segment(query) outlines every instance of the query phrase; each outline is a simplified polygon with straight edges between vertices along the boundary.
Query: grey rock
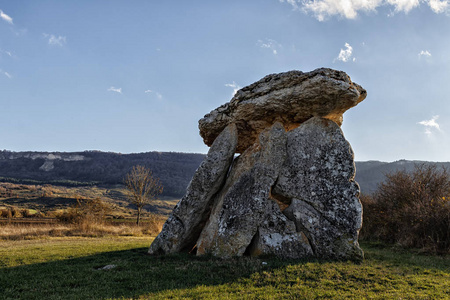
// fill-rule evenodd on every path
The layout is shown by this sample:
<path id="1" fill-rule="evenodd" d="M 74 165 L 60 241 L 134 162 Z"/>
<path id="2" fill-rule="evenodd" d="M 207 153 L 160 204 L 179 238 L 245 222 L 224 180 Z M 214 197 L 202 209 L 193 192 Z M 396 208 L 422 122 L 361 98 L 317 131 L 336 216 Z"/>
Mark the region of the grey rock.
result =
<path id="1" fill-rule="evenodd" d="M 291 71 L 283 73 L 269 75 L 258 81 L 238 91 L 228 104 L 227 103 L 212 111 L 199 121 L 200 134 L 203 138 L 204 142 L 209 146 L 228 124 L 236 123 L 239 137 L 237 152 L 241 153 L 255 143 L 260 132 L 269 127 L 276 122 L 281 122 L 287 131 L 297 127 L 303 122 L 314 116 L 322 117 L 333 120 L 340 125 L 342 121 L 342 116 L 345 111 L 364 100 L 367 93 L 361 86 L 352 82 L 349 76 L 343 72 L 325 68 L 321 68 L 310 72 L 304 73 L 300 71 Z"/>
<path id="2" fill-rule="evenodd" d="M 212 204 L 213 197 L 222 187 L 228 171 L 233 159 L 237 143 L 237 132 L 235 124 L 229 124 L 223 131 L 214 142 L 204 160 L 199 167 L 193 177 L 189 185 L 185 196 L 181 199 L 164 225 L 162 231 L 155 239 L 149 249 L 149 254 L 164 254 L 190 250 L 194 247 L 204 225 L 208 217 Z"/>
<path id="3" fill-rule="evenodd" d="M 95 269 L 98 270 L 109 270 L 113 269 L 117 267 L 117 265 L 111 264 L 109 265 L 108 265 Z"/>
<path id="4" fill-rule="evenodd" d="M 285 199 L 291 199 L 291 205 L 283 212 L 289 219 L 294 221 L 298 231 L 304 232 L 308 238 L 315 256 L 330 258 L 360 260 L 364 257 L 358 243 L 358 235 L 362 222 L 362 208 L 359 198 L 359 187 L 354 180 L 355 170 L 353 158 L 353 152 L 349 144 L 345 139 L 341 130 L 337 124 L 330 120 L 315 117 L 309 120 L 287 134 L 287 157 L 277 182 L 272 191 L 275 196 Z"/>
<path id="5" fill-rule="evenodd" d="M 201 255 L 209 253 L 221 257 L 242 256 L 250 244 L 265 216 L 269 202 L 270 190 L 277 177 L 286 155 L 286 133 L 281 123 L 275 123 L 271 128 L 261 133 L 258 142 L 251 147 L 238 158 L 226 183 L 223 193 L 219 194 L 209 220 L 202 233 L 197 245 L 197 254 Z"/>
<path id="6" fill-rule="evenodd" d="M 261 80 L 239 91 L 231 101 L 215 110 L 199 121 L 200 132 L 206 144 L 212 146 L 205 160 L 194 175 L 186 194 L 176 207 L 150 248 L 149 253 L 161 254 L 185 251 L 194 252 L 198 255 L 210 254 L 224 258 L 245 255 L 274 255 L 286 258 L 305 258 L 312 257 L 360 261 L 364 255 L 358 243 L 358 236 L 362 221 L 362 208 L 359 198 L 359 185 L 354 181 L 355 171 L 353 153 L 340 128 L 343 113 L 364 99 L 367 91 L 353 82 L 345 73 L 329 69 L 319 69 L 308 73 L 295 71 L 267 76 Z M 233 160 L 234 152 L 243 153 Z"/>
<path id="7" fill-rule="evenodd" d="M 265 216 L 262 223 L 259 227 L 257 232 L 247 250 L 248 254 L 252 256 L 268 255 L 272 255 L 285 258 L 295 259 L 313 257 L 314 255 L 307 237 L 301 230 L 297 231 L 294 222 L 289 220 L 280 210 L 280 208 L 276 202 L 269 200 Z"/>

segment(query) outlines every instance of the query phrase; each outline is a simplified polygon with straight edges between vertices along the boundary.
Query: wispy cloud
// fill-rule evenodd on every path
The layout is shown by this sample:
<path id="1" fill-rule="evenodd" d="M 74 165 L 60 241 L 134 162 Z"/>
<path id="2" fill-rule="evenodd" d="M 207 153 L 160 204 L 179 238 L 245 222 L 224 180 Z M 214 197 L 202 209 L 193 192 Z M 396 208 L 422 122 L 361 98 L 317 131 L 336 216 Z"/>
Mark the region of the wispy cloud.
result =
<path id="1" fill-rule="evenodd" d="M 13 20 L 10 16 L 6 14 L 1 10 L 0 11 L 0 18 L 7 22 L 7 23 L 12 24 L 13 24 Z"/>
<path id="2" fill-rule="evenodd" d="M 353 49 L 351 45 L 347 43 L 345 43 L 345 49 L 341 49 L 337 58 L 336 59 L 344 62 L 348 62 L 351 58 L 353 53 Z M 353 62 L 354 61 L 357 59 L 353 58 Z"/>
<path id="3" fill-rule="evenodd" d="M 420 58 L 421 57 L 423 56 L 427 57 L 431 57 L 432 56 L 430 52 L 427 50 L 423 50 L 418 54 Z"/>
<path id="4" fill-rule="evenodd" d="M 144 92 L 148 94 L 152 93 L 150 94 L 155 94 L 158 100 L 162 100 L 163 98 L 162 94 L 161 94 L 158 92 L 156 92 L 151 90 L 147 90 Z"/>
<path id="5" fill-rule="evenodd" d="M 263 40 L 259 40 L 257 41 L 257 45 L 262 48 L 265 48 L 271 50 L 274 55 L 277 55 L 280 48 L 283 46 L 276 41 L 275 40 L 266 38 L 263 42 Z"/>
<path id="6" fill-rule="evenodd" d="M 419 0 L 386 0 L 386 4 L 390 5 L 394 7 L 394 12 L 402 12 L 407 13 L 413 9 L 414 8 L 419 6 Z"/>
<path id="7" fill-rule="evenodd" d="M 2 70 L 1 68 L 0 70 L 0 74 L 2 74 L 10 79 L 12 79 L 12 75 L 11 75 L 7 72 Z"/>
<path id="8" fill-rule="evenodd" d="M 282 3 L 284 3 L 285 2 L 290 4 L 295 8 L 293 9 L 298 9 L 298 6 L 296 0 L 278 0 Z"/>
<path id="9" fill-rule="evenodd" d="M 116 88 L 112 86 L 106 90 L 109 91 L 118 93 L 122 94 L 122 88 Z"/>
<path id="10" fill-rule="evenodd" d="M 9 56 L 10 57 L 15 57 L 13 53 L 9 51 L 6 51 L 2 49 L 0 49 L 0 54 L 4 53 L 5 54 Z"/>
<path id="11" fill-rule="evenodd" d="M 233 83 L 231 83 L 225 84 L 226 87 L 230 87 L 233 88 L 232 98 L 235 95 L 238 90 L 242 88 L 242 87 L 237 84 L 235 84 L 237 83 L 233 81 Z"/>
<path id="12" fill-rule="evenodd" d="M 66 43 L 66 37 L 64 36 L 56 36 L 52 34 L 43 33 L 43 36 L 46 38 L 48 38 L 48 44 L 53 46 L 57 46 L 61 47 L 65 45 Z"/>
<path id="13" fill-rule="evenodd" d="M 392 16 L 399 12 L 408 13 L 413 9 L 418 7 L 423 3 L 429 6 L 432 11 L 436 13 L 443 13 L 448 11 L 450 6 L 449 0 L 278 0 L 283 3 L 289 3 L 296 10 L 300 10 L 306 13 L 314 15 L 319 21 L 324 21 L 333 16 L 343 17 L 349 19 L 354 19 L 357 17 L 359 12 L 376 12 L 377 8 L 382 6 L 391 8 L 392 10 L 389 16 Z"/>
<path id="14" fill-rule="evenodd" d="M 439 118 L 439 115 L 434 115 L 430 120 L 426 120 L 418 122 L 418 124 L 423 125 L 425 128 L 425 134 L 429 136 L 432 135 L 433 131 L 434 130 L 441 131 L 439 124 L 435 121 Z"/>

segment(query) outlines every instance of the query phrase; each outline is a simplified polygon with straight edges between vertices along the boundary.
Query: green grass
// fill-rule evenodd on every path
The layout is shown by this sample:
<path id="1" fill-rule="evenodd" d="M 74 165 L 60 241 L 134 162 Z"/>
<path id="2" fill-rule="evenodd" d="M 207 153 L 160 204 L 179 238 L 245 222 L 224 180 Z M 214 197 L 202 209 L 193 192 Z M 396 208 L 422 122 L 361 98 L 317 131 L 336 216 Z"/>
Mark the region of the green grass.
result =
<path id="1" fill-rule="evenodd" d="M 0 242 L 0 299 L 121 299 L 125 298 L 162 299 L 172 298 L 243 299 L 407 299 L 450 299 L 450 261 L 448 257 L 427 256 L 411 251 L 397 249 L 375 244 L 363 244 L 367 259 L 362 263 L 318 261 L 285 261 L 272 258 L 235 258 L 230 260 L 182 255 L 155 257 L 145 255 L 152 238 L 121 237 L 117 238 L 68 238 L 41 240 Z M 96 269 L 113 263 L 116 268 L 107 271 Z"/>

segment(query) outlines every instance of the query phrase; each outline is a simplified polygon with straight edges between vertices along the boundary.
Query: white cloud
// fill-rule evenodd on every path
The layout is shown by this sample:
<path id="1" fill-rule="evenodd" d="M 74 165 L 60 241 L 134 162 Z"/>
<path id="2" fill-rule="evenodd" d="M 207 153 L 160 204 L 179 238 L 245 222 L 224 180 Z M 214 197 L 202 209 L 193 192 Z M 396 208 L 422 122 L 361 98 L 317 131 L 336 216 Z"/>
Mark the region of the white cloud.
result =
<path id="1" fill-rule="evenodd" d="M 109 91 L 116 92 L 122 94 L 122 88 L 116 88 L 112 86 L 106 90 Z"/>
<path id="2" fill-rule="evenodd" d="M 430 120 L 426 120 L 418 122 L 418 124 L 425 126 L 425 135 L 426 133 L 429 137 L 432 133 L 432 129 L 433 130 L 441 131 L 439 124 L 435 121 L 439 118 L 439 115 L 434 115 Z"/>
<path id="3" fill-rule="evenodd" d="M 347 49 L 341 49 L 339 54 L 337 58 L 337 60 L 343 61 L 344 62 L 348 62 L 352 56 L 353 50 L 352 46 L 351 46 L 347 43 L 345 43 L 345 48 Z M 353 61 L 356 61 L 355 57 L 354 59 L 353 57 Z"/>
<path id="4" fill-rule="evenodd" d="M 7 23 L 12 24 L 13 24 L 13 20 L 10 16 L 6 14 L 1 10 L 0 11 L 0 18 L 7 22 Z"/>
<path id="5" fill-rule="evenodd" d="M 312 13 L 320 21 L 325 21 L 328 17 L 336 15 L 349 19 L 353 19 L 357 17 L 358 11 L 362 11 L 366 12 L 375 11 L 378 6 L 382 4 L 383 0 L 307 0 L 302 2 L 302 10 L 308 13 Z"/>
<path id="6" fill-rule="evenodd" d="M 387 4 L 394 6 L 395 12 L 403 12 L 407 13 L 414 8 L 419 6 L 419 0 L 386 0 Z"/>
<path id="7" fill-rule="evenodd" d="M 272 39 L 267 39 L 266 37 L 265 41 L 261 40 L 259 40 L 257 41 L 257 45 L 262 48 L 270 49 L 274 55 L 277 55 L 278 53 L 278 49 L 282 48 L 282 45 L 280 44 L 276 41 Z"/>
<path id="8" fill-rule="evenodd" d="M 427 50 L 423 50 L 418 54 L 420 58 L 422 56 L 430 57 L 432 56 L 430 52 Z"/>
<path id="9" fill-rule="evenodd" d="M 448 11 L 450 7 L 450 0 L 278 0 L 283 3 L 285 2 L 291 4 L 295 10 L 300 10 L 313 15 L 320 21 L 324 21 L 330 17 L 334 16 L 338 16 L 350 19 L 355 19 L 358 15 L 359 12 L 376 12 L 377 8 L 383 6 L 393 8 L 393 11 L 388 15 L 392 17 L 395 13 L 402 12 L 407 13 L 424 3 L 429 6 L 432 11 L 436 13 L 442 13 Z"/>
<path id="10" fill-rule="evenodd" d="M 449 1 L 447 0 L 439 1 L 441 0 L 429 0 L 429 5 L 432 10 L 436 13 L 441 13 L 445 12 L 449 9 L 450 5 Z"/>
<path id="11" fill-rule="evenodd" d="M 48 38 L 48 44 L 54 46 L 58 46 L 62 47 L 65 43 L 66 45 L 66 37 L 64 36 L 58 36 L 58 37 L 52 34 L 47 34 L 45 33 L 43 34 L 45 38 Z"/>
<path id="12" fill-rule="evenodd" d="M 233 83 L 229 84 L 231 83 L 225 84 L 226 87 L 230 87 L 233 88 L 232 98 L 236 93 L 236 92 L 242 88 L 242 87 L 237 84 L 235 84 L 237 83 L 233 81 Z"/>
<path id="13" fill-rule="evenodd" d="M 159 93 L 151 90 L 146 90 L 145 93 L 151 93 L 155 94 L 158 100 L 162 100 L 163 97 L 162 94 Z"/>

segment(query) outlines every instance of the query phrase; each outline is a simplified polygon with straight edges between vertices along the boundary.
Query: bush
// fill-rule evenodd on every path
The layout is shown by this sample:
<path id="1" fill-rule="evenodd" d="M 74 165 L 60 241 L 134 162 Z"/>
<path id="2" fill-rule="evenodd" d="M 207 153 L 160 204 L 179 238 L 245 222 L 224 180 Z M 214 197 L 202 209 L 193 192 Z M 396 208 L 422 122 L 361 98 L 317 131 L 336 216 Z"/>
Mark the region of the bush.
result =
<path id="1" fill-rule="evenodd" d="M 364 207 L 363 226 L 361 233 L 362 238 L 379 240 L 390 243 L 396 243 L 406 247 L 422 248 L 426 251 L 436 253 L 450 253 L 450 176 L 446 169 L 438 170 L 436 165 L 415 165 L 415 170 L 411 173 L 400 171 L 386 175 L 387 179 L 384 183 L 380 184 L 373 196 L 361 195 L 361 201 Z"/>
<path id="2" fill-rule="evenodd" d="M 77 198 L 77 204 L 71 207 L 66 211 L 56 216 L 58 220 L 64 223 L 81 224 L 96 224 L 103 223 L 107 215 L 110 211 L 110 206 L 99 198 L 91 199 Z"/>
<path id="3" fill-rule="evenodd" d="M 34 217 L 34 213 L 33 215 L 30 210 L 26 209 L 22 209 L 21 212 L 23 218 L 30 218 Z"/>
<path id="4" fill-rule="evenodd" d="M 10 206 L 0 211 L 0 217 L 11 219 L 12 218 L 18 218 L 22 217 L 21 211 L 16 207 L 12 206 Z"/>
<path id="5" fill-rule="evenodd" d="M 2 209 L 0 212 L 0 217 L 5 218 L 11 219 L 12 218 L 12 214 L 10 209 L 8 208 L 6 209 Z"/>

